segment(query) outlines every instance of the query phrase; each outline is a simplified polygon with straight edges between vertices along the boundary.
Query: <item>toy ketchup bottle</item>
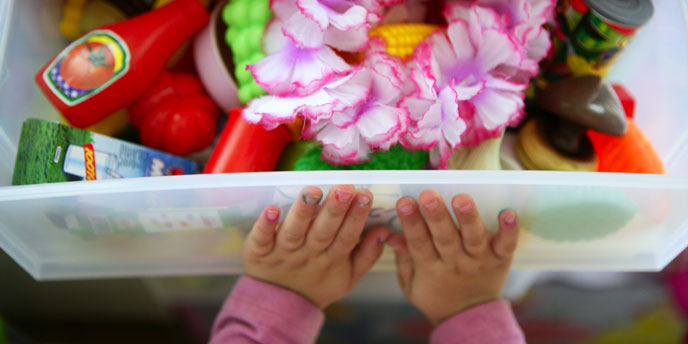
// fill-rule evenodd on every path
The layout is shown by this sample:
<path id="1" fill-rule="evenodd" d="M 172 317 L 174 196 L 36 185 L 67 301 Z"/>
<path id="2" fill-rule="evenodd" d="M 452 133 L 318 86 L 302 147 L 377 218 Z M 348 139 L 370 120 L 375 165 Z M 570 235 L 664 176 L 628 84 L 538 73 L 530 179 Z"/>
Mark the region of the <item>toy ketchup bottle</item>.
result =
<path id="1" fill-rule="evenodd" d="M 68 46 L 53 59 L 36 75 L 35 80 L 47 97 L 73 126 L 83 128 L 93 124 L 126 105 L 142 94 L 155 81 L 168 59 L 182 43 L 208 23 L 209 15 L 199 0 L 177 0 L 158 9 L 124 21 L 104 26 L 88 33 Z"/>

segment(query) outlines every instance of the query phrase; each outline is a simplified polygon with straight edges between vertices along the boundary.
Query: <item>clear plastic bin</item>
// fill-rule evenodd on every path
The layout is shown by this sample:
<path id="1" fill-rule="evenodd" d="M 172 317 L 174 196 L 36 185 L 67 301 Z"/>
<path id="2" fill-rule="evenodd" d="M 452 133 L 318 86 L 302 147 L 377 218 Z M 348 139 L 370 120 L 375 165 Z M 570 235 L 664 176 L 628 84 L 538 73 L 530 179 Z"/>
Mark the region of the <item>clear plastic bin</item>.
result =
<path id="1" fill-rule="evenodd" d="M 665 162 L 669 176 L 652 175 L 515 171 L 419 171 L 301 172 L 182 176 L 35 185 L 9 187 L 21 124 L 29 117 L 57 120 L 58 115 L 33 82 L 33 74 L 67 43 L 56 30 L 61 16 L 61 2 L 34 0 L 0 1 L 0 88 L 0 193 L 0 246 L 36 279 L 51 279 L 225 273 L 240 272 L 239 249 L 247 228 L 263 207 L 271 202 L 286 208 L 302 186 L 312 184 L 326 187 L 344 182 L 370 188 L 376 196 L 372 221 L 397 225 L 392 206 L 401 195 L 417 196 L 424 188 L 439 188 L 446 200 L 458 192 L 472 193 L 487 223 L 494 227 L 499 210 L 509 207 L 519 212 L 526 226 L 519 245 L 514 267 L 521 269 L 647 271 L 659 270 L 688 244 L 688 105 L 688 65 L 688 28 L 686 2 L 677 0 L 655 1 L 656 14 L 629 45 L 609 77 L 623 83 L 637 98 L 636 118 Z M 386 252 L 376 269 L 393 269 L 393 257 Z"/>

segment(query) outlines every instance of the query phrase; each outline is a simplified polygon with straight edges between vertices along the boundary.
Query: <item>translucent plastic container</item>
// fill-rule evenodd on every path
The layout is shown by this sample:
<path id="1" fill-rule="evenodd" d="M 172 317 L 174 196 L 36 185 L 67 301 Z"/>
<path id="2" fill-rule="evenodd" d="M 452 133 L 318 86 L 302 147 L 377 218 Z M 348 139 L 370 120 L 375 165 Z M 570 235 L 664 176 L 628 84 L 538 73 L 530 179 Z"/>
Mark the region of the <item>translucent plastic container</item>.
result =
<path id="1" fill-rule="evenodd" d="M 511 171 L 420 171 L 298 172 L 184 176 L 63 183 L 9 187 L 21 124 L 29 117 L 57 120 L 58 115 L 32 81 L 34 73 L 67 43 L 56 30 L 62 14 L 61 2 L 34 0 L 0 1 L 0 87 L 0 246 L 36 279 L 51 279 L 225 273 L 240 273 L 239 249 L 248 226 L 265 205 L 273 203 L 286 208 L 302 186 L 312 184 L 324 187 L 345 182 L 371 188 L 376 197 L 371 221 L 397 226 L 393 205 L 401 195 L 416 196 L 425 188 L 438 188 L 446 199 L 461 191 L 473 195 L 487 224 L 494 228 L 498 211 L 509 207 L 519 212 L 525 226 L 515 261 L 516 269 L 571 270 L 658 271 L 688 244 L 688 98 L 684 95 L 688 87 L 688 35 L 685 2 L 677 0 L 655 1 L 656 13 L 650 23 L 639 32 L 618 61 L 609 78 L 623 83 L 637 98 L 636 118 L 665 162 L 670 175 L 653 175 Z M 392 256 L 386 252 L 376 269 L 393 269 Z"/>

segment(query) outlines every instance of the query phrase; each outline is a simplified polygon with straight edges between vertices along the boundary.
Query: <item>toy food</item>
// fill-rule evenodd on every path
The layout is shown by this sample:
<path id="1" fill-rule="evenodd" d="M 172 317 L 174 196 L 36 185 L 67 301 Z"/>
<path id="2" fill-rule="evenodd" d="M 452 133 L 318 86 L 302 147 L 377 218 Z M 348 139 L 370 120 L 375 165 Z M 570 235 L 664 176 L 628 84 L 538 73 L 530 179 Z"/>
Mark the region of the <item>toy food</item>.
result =
<path id="1" fill-rule="evenodd" d="M 577 241 L 592 240 L 607 236 L 622 229 L 634 218 L 638 211 L 638 204 L 625 193 L 613 188 L 570 186 L 558 186 L 545 189 L 534 194 L 531 207 L 519 216 L 524 228 L 541 238 L 554 241 Z"/>
<path id="2" fill-rule="evenodd" d="M 612 86 L 621 103 L 627 118 L 634 118 L 635 103 L 635 99 L 630 93 L 623 85 L 619 84 L 612 84 Z"/>
<path id="3" fill-rule="evenodd" d="M 411 56 L 414 50 L 419 43 L 439 27 L 435 25 L 420 23 L 406 23 L 402 24 L 391 24 L 379 26 L 373 29 L 369 33 L 369 37 L 379 37 L 383 39 L 385 43 L 385 51 L 391 55 L 397 56 L 403 59 L 406 59 Z"/>
<path id="4" fill-rule="evenodd" d="M 128 112 L 126 108 L 121 108 L 114 113 L 105 117 L 105 118 L 94 124 L 83 129 L 85 130 L 108 136 L 114 137 L 123 132 L 130 124 Z M 60 116 L 60 122 L 69 125 L 69 123 L 64 116 Z"/>
<path id="5" fill-rule="evenodd" d="M 89 31 L 101 26 L 124 20 L 128 17 L 116 4 L 105 0 L 93 0 L 89 1 L 83 0 L 66 0 L 64 7 L 64 15 L 60 25 L 61 33 L 67 38 L 72 39 L 76 39 Z"/>
<path id="6" fill-rule="evenodd" d="M 213 100 L 219 105 L 223 112 L 226 112 L 233 108 L 241 105 L 238 96 L 238 91 L 236 83 L 233 77 L 233 70 L 231 62 L 231 53 L 226 49 L 222 49 L 223 43 L 223 33 L 222 22 L 220 17 L 224 2 L 217 4 L 210 17 L 210 22 L 196 37 L 194 41 L 193 52 L 195 65 L 200 79 Z"/>
<path id="7" fill-rule="evenodd" d="M 611 86 L 595 75 L 585 75 L 585 76 L 563 79 L 551 84 L 537 95 L 536 101 L 541 115 L 529 121 L 520 131 L 517 151 L 524 166 L 529 169 L 546 170 L 597 171 L 598 162 L 591 143 L 585 133 L 587 128 L 608 134 L 620 136 L 626 132 L 626 118 L 619 100 Z"/>
<path id="8" fill-rule="evenodd" d="M 241 102 L 245 104 L 254 98 L 265 95 L 263 88 L 255 82 L 251 73 L 246 66 L 255 63 L 265 57 L 262 47 L 262 40 L 266 25 L 273 16 L 269 6 L 269 0 L 232 0 L 223 7 L 221 16 L 227 30 L 223 33 L 224 41 L 231 50 L 232 60 L 234 68 L 233 73 L 239 86 L 238 96 Z"/>
<path id="9" fill-rule="evenodd" d="M 150 147 L 163 150 L 173 154 L 184 155 L 206 148 L 213 142 L 217 129 L 219 113 L 215 104 L 206 94 L 200 81 L 194 75 L 182 73 L 171 73 L 164 70 L 150 89 L 129 106 L 129 113 L 132 124 L 140 130 L 140 137 L 143 144 Z"/>
<path id="10" fill-rule="evenodd" d="M 499 137 L 492 139 L 485 140 L 475 147 L 463 147 L 453 152 L 448 161 L 448 168 L 455 170 L 502 170 L 500 155 L 500 151 L 503 135 L 500 135 Z"/>
<path id="11" fill-rule="evenodd" d="M 203 5 L 197 0 L 177 0 L 154 11 L 92 31 L 69 45 L 36 74 L 35 80 L 47 97 L 64 116 L 74 125 L 81 128 L 89 126 L 127 104 L 143 93 L 154 81 L 173 52 L 188 38 L 203 27 L 208 21 L 208 15 Z"/>
<path id="12" fill-rule="evenodd" d="M 660 174 L 664 174 L 665 170 L 662 162 L 652 145 L 635 122 L 629 118 L 627 133 L 621 137 L 618 137 L 589 130 L 588 134 L 599 160 L 597 171 L 604 172 L 643 173 Z"/>
<path id="13" fill-rule="evenodd" d="M 568 1 L 560 1 L 559 31 L 553 36 L 554 56 L 552 67 L 548 69 L 547 76 L 551 79 L 556 79 L 589 74 L 604 76 L 613 62 L 638 29 L 652 17 L 654 10 L 651 0 L 572 0 Z"/>
<path id="14" fill-rule="evenodd" d="M 203 173 L 257 172 L 273 171 L 276 166 L 285 147 L 293 138 L 292 132 L 284 126 L 280 126 L 272 130 L 267 130 L 260 126 L 246 122 L 241 115 L 242 108 L 230 109 L 228 121 L 221 134 Z"/>
<path id="15" fill-rule="evenodd" d="M 12 185 L 19 185 L 84 180 L 93 180 L 187 174 L 198 173 L 198 165 L 193 161 L 138 145 L 57 123 L 35 119 L 29 119 L 23 125 L 13 174 Z"/>

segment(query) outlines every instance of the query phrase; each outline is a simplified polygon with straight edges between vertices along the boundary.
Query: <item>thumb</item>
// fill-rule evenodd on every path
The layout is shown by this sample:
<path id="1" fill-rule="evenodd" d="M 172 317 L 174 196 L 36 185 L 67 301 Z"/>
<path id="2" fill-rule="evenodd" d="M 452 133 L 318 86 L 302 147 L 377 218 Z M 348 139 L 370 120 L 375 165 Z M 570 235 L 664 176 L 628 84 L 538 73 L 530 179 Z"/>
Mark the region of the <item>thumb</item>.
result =
<path id="1" fill-rule="evenodd" d="M 353 281 L 356 282 L 366 274 L 378 260 L 382 253 L 385 242 L 390 233 L 388 227 L 376 227 L 366 231 L 366 232 L 357 246 L 352 253 L 351 257 L 352 267 L 352 273 Z"/>

